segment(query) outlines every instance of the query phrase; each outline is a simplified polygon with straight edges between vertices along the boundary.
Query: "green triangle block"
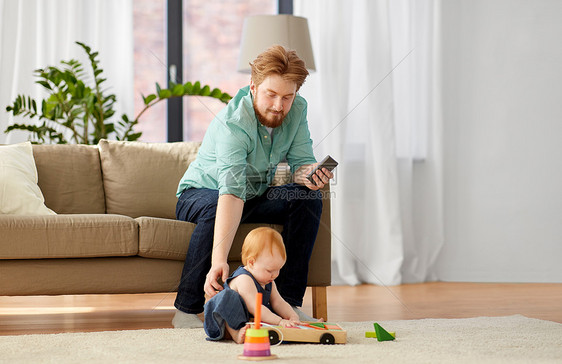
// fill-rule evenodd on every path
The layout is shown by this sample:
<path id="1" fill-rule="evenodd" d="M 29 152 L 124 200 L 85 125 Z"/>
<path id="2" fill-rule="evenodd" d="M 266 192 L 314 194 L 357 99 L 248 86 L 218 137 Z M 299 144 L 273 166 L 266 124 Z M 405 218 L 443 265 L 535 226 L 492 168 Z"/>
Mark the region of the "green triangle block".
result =
<path id="1" fill-rule="evenodd" d="M 325 328 L 324 323 L 317 322 L 308 323 L 310 324 L 308 325 L 313 326 L 324 329 Z"/>
<path id="2" fill-rule="evenodd" d="M 379 342 L 384 341 L 391 341 L 396 339 L 377 323 L 374 323 L 374 326 L 376 334 L 377 339 Z"/>

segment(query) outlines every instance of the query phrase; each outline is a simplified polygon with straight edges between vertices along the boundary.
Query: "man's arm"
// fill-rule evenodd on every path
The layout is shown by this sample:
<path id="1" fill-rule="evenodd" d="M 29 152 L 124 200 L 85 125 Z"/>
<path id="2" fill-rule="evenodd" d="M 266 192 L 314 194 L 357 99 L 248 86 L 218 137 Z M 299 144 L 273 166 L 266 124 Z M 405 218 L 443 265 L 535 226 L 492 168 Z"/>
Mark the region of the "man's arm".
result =
<path id="1" fill-rule="evenodd" d="M 243 200 L 234 195 L 229 194 L 219 195 L 216 213 L 211 268 L 207 275 L 204 287 L 205 293 L 210 297 L 214 296 L 217 292 L 223 289 L 222 285 L 217 281 L 220 277 L 224 282 L 228 278 L 229 272 L 229 268 L 227 260 L 236 232 L 240 223 L 244 204 Z"/>

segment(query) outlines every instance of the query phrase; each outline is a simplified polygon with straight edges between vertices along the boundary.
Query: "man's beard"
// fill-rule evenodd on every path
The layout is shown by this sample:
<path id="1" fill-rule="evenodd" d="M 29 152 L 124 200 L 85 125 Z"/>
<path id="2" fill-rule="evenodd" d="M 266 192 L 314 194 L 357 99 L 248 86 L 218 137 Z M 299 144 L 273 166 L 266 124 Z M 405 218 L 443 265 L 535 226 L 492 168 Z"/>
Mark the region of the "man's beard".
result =
<path id="1" fill-rule="evenodd" d="M 258 110 L 256 105 L 257 101 L 257 97 L 255 97 L 254 100 L 254 105 L 253 105 L 256 116 L 259 122 L 263 125 L 267 127 L 276 128 L 280 126 L 283 122 L 286 116 L 287 115 L 282 112 L 277 114 L 269 114 L 269 118 L 267 117 Z"/>

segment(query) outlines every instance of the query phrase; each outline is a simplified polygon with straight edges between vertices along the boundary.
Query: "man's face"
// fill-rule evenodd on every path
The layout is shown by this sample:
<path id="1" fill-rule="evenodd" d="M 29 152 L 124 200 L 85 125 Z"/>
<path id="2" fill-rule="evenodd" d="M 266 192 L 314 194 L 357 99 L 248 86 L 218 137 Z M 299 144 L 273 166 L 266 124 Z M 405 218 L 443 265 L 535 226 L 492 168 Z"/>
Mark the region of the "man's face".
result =
<path id="1" fill-rule="evenodd" d="M 285 80 L 279 75 L 274 74 L 269 76 L 257 87 L 251 80 L 250 85 L 250 89 L 254 98 L 254 107 L 256 115 L 261 124 L 265 126 L 275 128 L 281 125 L 284 119 L 290 110 L 296 95 L 296 83 Z"/>

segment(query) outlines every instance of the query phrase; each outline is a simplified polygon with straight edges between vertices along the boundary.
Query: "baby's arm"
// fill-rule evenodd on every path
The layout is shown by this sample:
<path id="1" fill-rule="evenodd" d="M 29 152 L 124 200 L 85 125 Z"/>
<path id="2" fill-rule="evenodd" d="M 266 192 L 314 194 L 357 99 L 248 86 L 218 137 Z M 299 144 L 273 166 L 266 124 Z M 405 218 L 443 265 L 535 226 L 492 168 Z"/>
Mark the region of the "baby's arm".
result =
<path id="1" fill-rule="evenodd" d="M 240 275 L 230 281 L 229 287 L 239 293 L 243 299 L 250 313 L 254 316 L 256 308 L 255 305 L 257 289 L 256 288 L 253 279 L 247 275 Z M 261 321 L 268 324 L 276 325 L 280 325 L 282 318 L 270 310 L 262 304 L 261 309 Z"/>
<path id="2" fill-rule="evenodd" d="M 289 303 L 285 301 L 278 291 L 274 281 L 272 285 L 272 290 L 270 299 L 271 305 L 274 311 L 278 313 L 286 321 L 279 324 L 286 327 L 296 326 L 302 324 L 299 319 L 298 315 L 292 308 Z"/>

